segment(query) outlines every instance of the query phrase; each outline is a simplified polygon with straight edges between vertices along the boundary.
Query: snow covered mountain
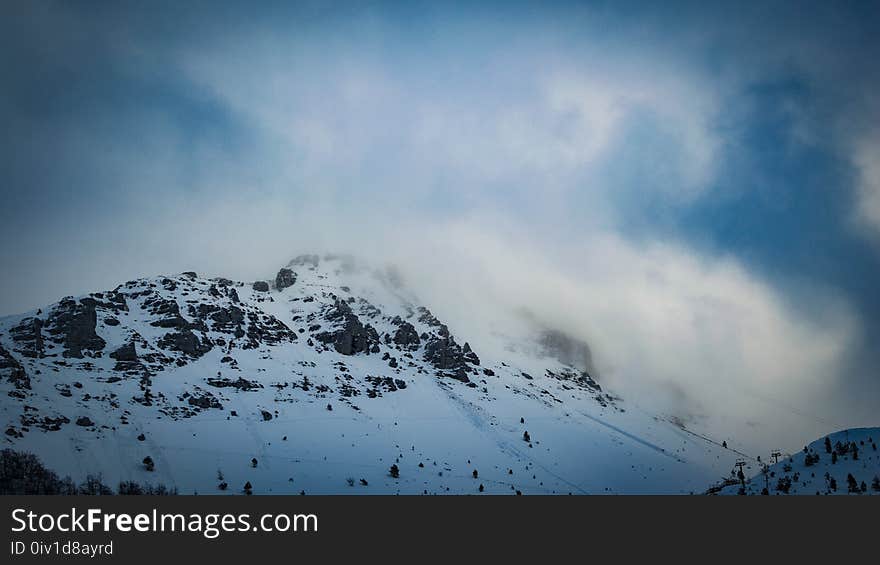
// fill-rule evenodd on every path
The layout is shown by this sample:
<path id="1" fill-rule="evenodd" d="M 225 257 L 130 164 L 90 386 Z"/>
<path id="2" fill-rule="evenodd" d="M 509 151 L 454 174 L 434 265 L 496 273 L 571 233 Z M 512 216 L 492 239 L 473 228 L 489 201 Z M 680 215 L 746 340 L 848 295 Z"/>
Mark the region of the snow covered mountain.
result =
<path id="1" fill-rule="evenodd" d="M 678 493 L 701 492 L 720 477 L 727 476 L 740 454 L 685 428 L 679 421 L 643 410 L 608 390 L 590 373 L 589 347 L 549 328 L 538 329 L 529 343 L 506 344 L 504 335 L 481 336 L 481 343 L 499 342 L 488 350 L 507 352 L 498 359 L 482 353 L 437 318 L 389 270 L 373 269 L 347 257 L 307 255 L 295 258 L 271 280 L 246 283 L 188 273 L 129 281 L 112 290 L 62 300 L 43 309 L 0 319 L 0 416 L 5 447 L 37 454 L 50 469 L 78 480 L 99 473 L 110 486 L 122 480 L 165 484 L 185 493 L 241 493 L 248 482 L 253 493 Z"/>
<path id="2" fill-rule="evenodd" d="M 837 432 L 809 444 L 800 452 L 786 456 L 770 465 L 766 462 L 744 462 L 746 470 L 756 468 L 761 471 L 750 478 L 734 475 L 710 489 L 709 493 L 726 495 L 735 494 L 800 494 L 804 495 L 857 494 L 869 494 L 880 495 L 880 452 L 877 447 L 880 442 L 880 427 L 851 429 Z"/>

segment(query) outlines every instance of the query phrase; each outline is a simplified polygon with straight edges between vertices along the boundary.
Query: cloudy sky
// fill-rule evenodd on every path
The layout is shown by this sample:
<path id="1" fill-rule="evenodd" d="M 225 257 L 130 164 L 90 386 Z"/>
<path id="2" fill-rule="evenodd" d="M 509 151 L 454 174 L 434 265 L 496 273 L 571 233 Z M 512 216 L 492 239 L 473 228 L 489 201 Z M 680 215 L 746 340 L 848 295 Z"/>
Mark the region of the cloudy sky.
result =
<path id="1" fill-rule="evenodd" d="M 397 263 L 427 301 L 462 329 L 473 323 L 474 311 L 487 318 L 526 307 L 540 319 L 590 341 L 599 371 L 623 384 L 647 380 L 709 413 L 733 392 L 770 412 L 788 411 L 801 430 L 874 423 L 880 410 L 880 86 L 880 6 L 875 2 L 725 2 L 466 3 L 436 2 L 170 3 L 13 1 L 0 7 L 0 180 L 0 315 L 22 312 L 72 294 L 111 287 L 134 277 L 189 270 L 250 280 L 267 276 L 300 251 L 340 250 Z"/>

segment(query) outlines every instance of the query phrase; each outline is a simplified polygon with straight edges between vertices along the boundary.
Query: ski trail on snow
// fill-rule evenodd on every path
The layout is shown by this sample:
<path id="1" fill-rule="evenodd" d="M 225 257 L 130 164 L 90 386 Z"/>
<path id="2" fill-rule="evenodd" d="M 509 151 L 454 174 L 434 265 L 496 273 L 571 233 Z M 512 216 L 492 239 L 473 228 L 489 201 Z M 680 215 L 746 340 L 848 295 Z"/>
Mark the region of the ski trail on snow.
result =
<path id="1" fill-rule="evenodd" d="M 680 463 L 686 464 L 687 461 L 648 441 L 603 420 L 580 410 L 574 410 L 579 414 L 635 442 L 655 451 Z"/>
<path id="2" fill-rule="evenodd" d="M 451 390 L 438 383 L 434 383 L 444 392 L 451 402 L 472 424 L 480 433 L 489 438 L 507 455 L 528 462 L 533 466 L 540 469 L 549 475 L 583 494 L 590 494 L 584 488 L 553 471 L 530 455 L 516 447 L 498 433 L 485 425 L 487 418 L 480 415 L 485 410 L 458 396 Z"/>

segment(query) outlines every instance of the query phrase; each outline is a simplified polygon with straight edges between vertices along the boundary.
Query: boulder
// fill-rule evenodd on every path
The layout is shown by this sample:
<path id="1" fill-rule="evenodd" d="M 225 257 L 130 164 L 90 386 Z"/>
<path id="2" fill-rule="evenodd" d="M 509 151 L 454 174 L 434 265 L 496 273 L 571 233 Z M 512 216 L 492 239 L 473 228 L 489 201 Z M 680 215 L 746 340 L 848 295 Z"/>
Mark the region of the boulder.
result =
<path id="1" fill-rule="evenodd" d="M 295 274 L 290 268 L 281 268 L 278 273 L 275 280 L 275 286 L 278 291 L 283 290 L 294 285 L 297 279 Z"/>
<path id="2" fill-rule="evenodd" d="M 117 361 L 126 362 L 134 362 L 138 360 L 134 342 L 130 342 L 122 346 L 112 352 L 109 356 Z"/>

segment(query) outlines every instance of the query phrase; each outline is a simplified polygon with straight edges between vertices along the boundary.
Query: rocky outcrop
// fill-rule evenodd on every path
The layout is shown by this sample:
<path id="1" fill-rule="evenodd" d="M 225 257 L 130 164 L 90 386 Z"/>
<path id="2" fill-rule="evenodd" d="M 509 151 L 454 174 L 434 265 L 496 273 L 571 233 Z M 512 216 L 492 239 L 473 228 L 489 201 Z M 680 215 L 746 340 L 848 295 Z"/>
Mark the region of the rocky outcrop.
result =
<path id="1" fill-rule="evenodd" d="M 189 315 L 193 318 L 200 321 L 204 324 L 209 323 L 213 331 L 224 333 L 232 333 L 237 329 L 241 329 L 245 319 L 245 314 L 243 310 L 237 306 L 224 307 L 210 304 L 189 305 Z"/>
<path id="2" fill-rule="evenodd" d="M 114 359 L 121 362 L 136 362 L 138 359 L 134 342 L 130 342 L 122 346 L 112 352 L 109 356 Z"/>
<path id="3" fill-rule="evenodd" d="M 254 312 L 248 312 L 247 315 L 248 324 L 246 332 L 247 342 L 243 347 L 247 349 L 259 347 L 261 345 L 276 345 L 282 343 L 288 343 L 297 341 L 297 335 L 285 324 L 273 316 L 264 314 L 258 314 Z"/>
<path id="4" fill-rule="evenodd" d="M 462 349 L 463 359 L 468 363 L 479 366 L 480 364 L 480 360 L 476 353 L 470 347 L 469 343 L 465 342 L 465 343 Z"/>
<path id="5" fill-rule="evenodd" d="M 176 300 L 166 299 L 159 296 L 153 296 L 144 301 L 144 307 L 149 313 L 160 317 L 160 319 L 150 323 L 155 327 L 181 329 L 188 329 L 190 326 L 189 322 L 181 316 L 179 306 Z"/>
<path id="6" fill-rule="evenodd" d="M 418 310 L 419 315 L 418 320 L 420 322 L 431 327 L 445 327 L 427 308 L 423 307 L 419 307 Z"/>
<path id="7" fill-rule="evenodd" d="M 259 383 L 254 381 L 250 381 L 241 377 L 235 380 L 233 380 L 226 378 L 221 378 L 208 378 L 206 381 L 209 385 L 218 388 L 233 388 L 240 391 L 250 391 L 259 389 L 264 387 Z"/>
<path id="8" fill-rule="evenodd" d="M 31 387 L 29 378 L 23 366 L 0 344 L 0 378 L 12 383 L 17 390 L 29 390 Z"/>
<path id="9" fill-rule="evenodd" d="M 364 352 L 378 351 L 379 337 L 375 329 L 370 324 L 364 325 L 346 302 L 337 299 L 333 306 L 326 311 L 323 317 L 329 322 L 335 323 L 336 329 L 316 334 L 315 339 L 326 344 L 331 344 L 338 353 L 345 355 L 351 355 Z"/>
<path id="10" fill-rule="evenodd" d="M 403 320 L 397 315 L 391 322 L 397 326 L 392 339 L 393 343 L 403 350 L 414 351 L 420 347 L 421 343 L 418 333 L 412 324 Z"/>
<path id="11" fill-rule="evenodd" d="M 557 330 L 543 330 L 539 336 L 538 341 L 544 355 L 554 358 L 567 365 L 583 371 L 594 372 L 591 351 L 586 343 Z"/>
<path id="12" fill-rule="evenodd" d="M 43 322 L 40 318 L 34 317 L 29 317 L 24 319 L 17 325 L 10 330 L 10 334 L 15 344 L 15 351 L 29 358 L 40 358 L 44 356 L 44 345 L 42 333 Z"/>
<path id="13" fill-rule="evenodd" d="M 268 282 L 264 281 L 255 281 L 252 286 L 253 290 L 260 292 L 269 292 L 269 286 Z"/>
<path id="14" fill-rule="evenodd" d="M 202 341 L 189 329 L 177 332 L 169 332 L 159 340 L 158 345 L 161 348 L 180 352 L 194 358 L 199 358 L 212 349 L 212 344 L 208 341 Z"/>
<path id="15" fill-rule="evenodd" d="M 65 298 L 60 302 L 47 319 L 45 327 L 55 343 L 63 343 L 65 350 L 64 357 L 83 358 L 83 351 L 101 351 L 107 343 L 96 333 L 97 316 L 96 311 L 96 300 L 92 298 L 83 298 L 77 302 L 71 298 Z"/>
<path id="16" fill-rule="evenodd" d="M 89 296 L 96 299 L 96 308 L 106 310 L 116 314 L 121 312 L 128 311 L 128 306 L 124 295 L 116 289 L 111 291 L 93 293 Z"/>
<path id="17" fill-rule="evenodd" d="M 278 291 L 283 290 L 294 285 L 297 279 L 295 274 L 290 268 L 281 268 L 278 273 L 275 280 L 275 286 Z"/>
<path id="18" fill-rule="evenodd" d="M 449 376 L 466 383 L 471 381 L 466 375 L 472 370 L 467 363 L 479 364 L 479 360 L 468 344 L 464 349 L 457 343 L 444 324 L 440 324 L 437 334 L 429 336 L 426 343 L 424 359 L 430 363 L 444 375 Z"/>
<path id="19" fill-rule="evenodd" d="M 222 405 L 217 398 L 209 393 L 206 393 L 197 395 L 195 394 L 188 396 L 187 403 L 191 406 L 205 410 L 206 409 L 223 409 Z"/>
<path id="20" fill-rule="evenodd" d="M 140 372 L 145 368 L 138 357 L 134 340 L 120 347 L 109 354 L 109 357 L 117 361 L 113 370 L 132 374 Z"/>

